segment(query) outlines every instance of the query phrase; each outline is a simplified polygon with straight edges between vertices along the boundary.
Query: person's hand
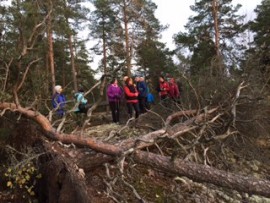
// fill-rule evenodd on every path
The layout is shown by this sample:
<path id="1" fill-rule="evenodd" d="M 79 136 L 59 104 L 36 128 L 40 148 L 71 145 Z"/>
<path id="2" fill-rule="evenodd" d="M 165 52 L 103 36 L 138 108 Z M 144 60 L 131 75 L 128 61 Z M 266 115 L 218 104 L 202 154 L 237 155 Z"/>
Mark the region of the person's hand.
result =
<path id="1" fill-rule="evenodd" d="M 135 93 L 136 98 L 139 94 L 137 93 Z"/>

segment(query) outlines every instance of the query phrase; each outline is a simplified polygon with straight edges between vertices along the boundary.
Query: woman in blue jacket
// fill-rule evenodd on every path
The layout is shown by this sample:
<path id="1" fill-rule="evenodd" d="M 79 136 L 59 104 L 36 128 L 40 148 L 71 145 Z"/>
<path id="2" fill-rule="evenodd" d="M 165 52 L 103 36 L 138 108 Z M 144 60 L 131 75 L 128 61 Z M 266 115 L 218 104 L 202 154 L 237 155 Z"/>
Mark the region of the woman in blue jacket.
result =
<path id="1" fill-rule="evenodd" d="M 54 89 L 55 91 L 54 95 L 52 97 L 52 105 L 55 110 L 57 113 L 59 117 L 63 117 L 65 113 L 65 112 L 64 108 L 66 103 L 66 99 L 64 95 L 62 93 L 63 91 L 62 86 L 58 85 L 56 85 Z"/>

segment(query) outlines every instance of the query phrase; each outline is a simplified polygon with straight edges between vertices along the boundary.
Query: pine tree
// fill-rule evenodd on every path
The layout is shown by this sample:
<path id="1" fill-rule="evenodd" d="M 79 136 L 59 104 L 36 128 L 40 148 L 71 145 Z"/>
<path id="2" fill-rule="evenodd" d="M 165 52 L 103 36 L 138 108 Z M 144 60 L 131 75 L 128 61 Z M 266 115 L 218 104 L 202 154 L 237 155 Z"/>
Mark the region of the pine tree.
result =
<path id="1" fill-rule="evenodd" d="M 94 0 L 92 2 L 95 8 L 91 15 L 91 19 L 90 32 L 91 37 L 99 41 L 93 48 L 96 54 L 102 54 L 102 72 L 106 74 L 107 72 L 111 71 L 114 67 L 119 65 L 119 63 L 123 62 L 124 56 L 124 46 L 121 38 L 123 38 L 122 32 L 123 33 L 121 25 L 117 18 L 117 14 L 112 8 L 112 4 L 110 0 Z"/>
<path id="2" fill-rule="evenodd" d="M 226 71 L 225 65 L 228 69 L 236 64 L 240 56 L 238 51 L 242 48 L 241 44 L 237 43 L 237 37 L 243 32 L 243 25 L 242 21 L 244 16 L 238 15 L 237 12 L 241 6 L 239 4 L 235 6 L 232 5 L 232 0 L 201 0 L 195 2 L 195 5 L 191 6 L 191 10 L 198 14 L 190 17 L 188 22 L 185 27 L 188 32 L 179 32 L 174 38 L 178 51 L 186 47 L 191 55 L 191 64 L 190 71 L 192 75 L 207 71 L 211 75 L 221 74 L 223 75 Z M 216 61 L 216 68 L 211 70 L 211 68 Z"/>
<path id="3" fill-rule="evenodd" d="M 269 83 L 270 81 L 270 35 L 269 31 L 270 11 L 270 1 L 268 0 L 263 0 L 261 4 L 256 7 L 255 11 L 257 15 L 257 17 L 253 20 L 255 21 L 250 22 L 250 28 L 254 33 L 254 45 L 249 51 L 249 53 L 253 59 L 253 61 L 257 62 L 256 67 L 260 70 L 262 79 L 265 83 Z"/>

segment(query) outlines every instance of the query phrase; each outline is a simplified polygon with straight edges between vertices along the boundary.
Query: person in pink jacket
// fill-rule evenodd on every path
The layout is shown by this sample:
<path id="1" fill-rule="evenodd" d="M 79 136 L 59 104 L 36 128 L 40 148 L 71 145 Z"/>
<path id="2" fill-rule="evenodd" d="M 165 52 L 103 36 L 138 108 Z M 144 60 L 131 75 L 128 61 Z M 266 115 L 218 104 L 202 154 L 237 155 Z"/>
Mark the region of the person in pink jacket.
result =
<path id="1" fill-rule="evenodd" d="M 120 107 L 120 101 L 123 94 L 123 90 L 118 85 L 118 80 L 115 78 L 113 78 L 110 84 L 107 89 L 107 95 L 109 103 L 110 109 L 111 109 L 113 122 L 118 123 L 119 123 L 120 117 L 120 110 L 119 105 Z"/>

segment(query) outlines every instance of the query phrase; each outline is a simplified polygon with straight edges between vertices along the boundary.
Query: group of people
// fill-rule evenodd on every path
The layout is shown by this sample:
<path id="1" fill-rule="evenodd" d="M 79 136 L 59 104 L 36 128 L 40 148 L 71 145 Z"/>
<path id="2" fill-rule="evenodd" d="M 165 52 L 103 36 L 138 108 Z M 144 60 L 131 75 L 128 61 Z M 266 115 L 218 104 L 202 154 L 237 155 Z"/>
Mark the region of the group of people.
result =
<path id="1" fill-rule="evenodd" d="M 120 105 L 121 101 L 125 100 L 127 108 L 129 118 L 133 118 L 133 111 L 135 111 L 135 118 L 138 118 L 141 113 L 145 113 L 150 109 L 150 105 L 154 103 L 154 97 L 145 81 L 144 77 L 135 76 L 134 81 L 132 77 L 125 76 L 123 79 L 123 89 L 119 86 L 118 81 L 116 78 L 113 79 L 107 89 L 107 95 L 109 103 L 110 109 L 111 109 L 113 122 L 118 123 L 120 116 Z M 160 99 L 160 100 L 164 100 L 168 98 L 172 99 L 173 101 L 178 102 L 180 97 L 180 92 L 178 86 L 175 81 L 174 78 L 170 78 L 168 83 L 163 76 L 159 76 L 159 84 L 157 89 Z"/>
<path id="2" fill-rule="evenodd" d="M 63 92 L 63 90 L 62 86 L 58 85 L 57 84 L 54 88 L 55 93 L 53 94 L 52 99 L 52 105 L 57 114 L 60 118 L 64 116 L 65 112 L 65 106 L 67 102 L 66 99 L 65 95 L 61 92 Z M 80 88 L 74 95 L 75 100 L 76 103 L 74 111 L 76 113 L 87 113 L 88 109 L 91 107 L 87 100 L 84 96 L 84 92 L 83 88 Z"/>
<path id="3" fill-rule="evenodd" d="M 107 89 L 107 95 L 109 103 L 110 109 L 111 109 L 113 122 L 118 123 L 119 123 L 120 117 L 120 102 L 124 100 L 125 100 L 127 107 L 129 117 L 130 119 L 133 115 L 133 108 L 135 112 L 135 118 L 139 117 L 140 112 L 146 112 L 146 108 L 147 88 L 146 83 L 142 81 L 139 77 L 135 77 L 136 84 L 134 84 L 133 79 L 130 77 L 125 76 L 123 80 L 123 89 L 119 86 L 118 81 L 116 78 L 113 79 Z M 125 95 L 124 99 L 123 95 Z"/>
<path id="4" fill-rule="evenodd" d="M 169 78 L 167 82 L 163 76 L 160 76 L 159 79 L 159 87 L 158 85 L 157 90 L 159 93 L 160 99 L 163 100 L 169 98 L 176 102 L 179 101 L 180 95 L 180 93 L 179 88 L 173 77 Z"/>
<path id="5" fill-rule="evenodd" d="M 135 110 L 135 118 L 138 118 L 140 114 L 147 112 L 150 108 L 150 105 L 154 103 L 154 96 L 150 91 L 149 87 L 145 81 L 144 77 L 139 76 L 135 76 L 134 81 L 132 77 L 125 76 L 123 79 L 123 87 L 120 86 L 117 79 L 113 78 L 107 88 L 107 96 L 109 104 L 110 109 L 112 114 L 112 119 L 114 123 L 119 123 L 120 119 L 120 104 L 126 103 L 127 110 L 129 118 L 133 118 L 133 113 Z M 159 84 L 156 90 L 157 90 L 161 101 L 169 98 L 176 102 L 179 100 L 180 94 L 178 86 L 173 78 L 171 78 L 167 81 L 163 76 L 159 76 Z M 58 85 L 54 87 L 55 93 L 52 98 L 52 104 L 58 115 L 61 117 L 65 114 L 64 107 L 66 103 L 66 99 L 62 92 L 62 86 Z M 76 102 L 77 106 L 74 112 L 81 113 L 86 113 L 90 107 L 87 100 L 84 96 L 84 92 L 81 88 L 75 95 Z"/>

